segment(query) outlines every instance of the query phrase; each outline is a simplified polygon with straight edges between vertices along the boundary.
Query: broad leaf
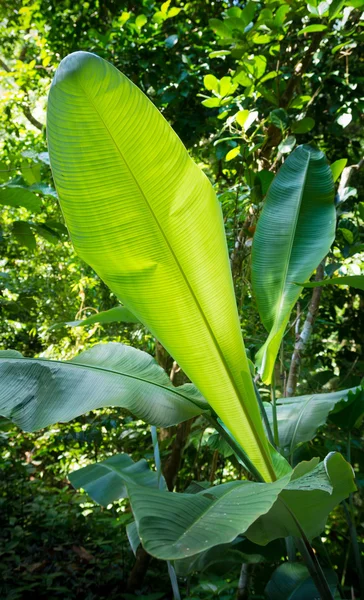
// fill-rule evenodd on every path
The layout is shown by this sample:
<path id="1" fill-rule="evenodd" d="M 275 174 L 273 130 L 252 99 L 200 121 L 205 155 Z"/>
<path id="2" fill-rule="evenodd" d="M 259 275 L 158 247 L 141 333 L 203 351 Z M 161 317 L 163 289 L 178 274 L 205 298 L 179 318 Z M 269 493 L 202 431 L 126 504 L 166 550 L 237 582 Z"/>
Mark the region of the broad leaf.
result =
<path id="1" fill-rule="evenodd" d="M 278 538 L 290 536 L 301 537 L 301 534 L 293 517 L 297 520 L 308 538 L 311 539 L 320 534 L 324 530 L 327 518 L 332 509 L 356 489 L 352 467 L 344 459 L 339 453 L 330 453 L 324 461 L 313 468 L 315 460 L 305 463 L 300 463 L 294 471 L 291 481 L 280 494 L 270 511 L 258 518 L 245 534 L 253 542 L 264 545 Z"/>
<path id="2" fill-rule="evenodd" d="M 274 572 L 270 580 L 265 589 L 265 593 L 268 600 L 306 600 L 315 598 L 319 598 L 319 593 L 307 569 L 303 564 L 299 563 L 286 562 L 278 567 Z M 332 594 L 334 595 L 337 587 L 337 577 L 334 571 L 330 569 L 324 569 L 324 573 Z"/>
<path id="3" fill-rule="evenodd" d="M 238 536 L 232 543 L 219 545 L 213 547 L 208 550 L 193 556 L 183 559 L 175 560 L 174 565 L 177 575 L 185 577 L 194 572 L 201 572 L 213 569 L 214 574 L 218 570 L 219 573 L 228 571 L 233 567 L 242 563 L 255 564 L 268 561 L 273 562 L 280 556 L 285 554 L 284 541 L 277 540 L 265 546 L 259 546 L 240 536 Z"/>
<path id="4" fill-rule="evenodd" d="M 117 343 L 109 343 L 95 346 L 70 361 L 65 362 L 42 359 L 32 359 L 17 357 L 8 352 L 0 353 L 0 414 L 10 419 L 26 431 L 34 431 L 60 421 L 65 422 L 94 409 L 110 406 L 118 406 L 129 410 L 138 417 L 152 424 L 167 427 L 201 414 L 208 406 L 195 387 L 190 383 L 177 388 L 172 385 L 167 374 L 154 360 L 150 355 L 132 347 Z"/>
<path id="5" fill-rule="evenodd" d="M 350 286 L 364 291 L 364 275 L 353 275 L 351 276 L 343 276 L 326 279 L 319 281 L 306 282 L 297 284 L 308 288 L 321 287 L 328 285 L 341 285 Z"/>
<path id="6" fill-rule="evenodd" d="M 33 193 L 27 189 L 19 185 L 10 185 L 6 185 L 0 186 L 0 205 L 3 205 L 19 207 L 23 207 L 33 212 L 39 212 L 41 208 L 41 200 Z"/>
<path id="7" fill-rule="evenodd" d="M 340 176 L 342 172 L 346 166 L 348 159 L 344 158 L 345 159 L 340 159 L 331 164 L 330 167 L 333 175 L 333 179 L 335 183 L 336 182 Z"/>
<path id="8" fill-rule="evenodd" d="M 130 522 L 126 527 L 126 531 L 129 542 L 129 543 L 134 554 L 135 555 L 140 544 L 140 540 L 137 528 L 135 522 L 135 521 Z"/>
<path id="9" fill-rule="evenodd" d="M 123 303 L 160 341 L 202 393 L 232 432 L 265 478 L 274 479 L 268 445 L 261 422 L 241 334 L 230 269 L 221 210 L 210 182 L 188 155 L 182 143 L 162 116 L 141 91 L 109 63 L 91 53 L 77 52 L 65 58 L 57 70 L 49 95 L 47 127 L 50 158 L 57 191 L 75 249 L 117 295 Z"/>
<path id="10" fill-rule="evenodd" d="M 360 387 L 356 388 L 353 388 L 349 393 L 347 398 L 340 401 L 335 407 L 329 418 L 333 422 L 342 429 L 350 431 L 356 426 L 358 426 L 364 414 L 364 387 Z"/>
<path id="11" fill-rule="evenodd" d="M 335 228 L 334 185 L 331 172 L 323 153 L 307 145 L 297 148 L 287 159 L 270 186 L 254 237 L 252 252 L 252 284 L 262 322 L 269 333 L 268 339 L 257 355 L 257 361 L 263 382 L 270 383 L 275 361 L 290 314 L 302 290 L 293 284 L 308 278 L 328 251 L 334 238 Z"/>
<path id="12" fill-rule="evenodd" d="M 13 221 L 13 234 L 19 244 L 28 248 L 33 251 L 36 247 L 36 240 L 31 225 L 26 221 Z"/>
<path id="13" fill-rule="evenodd" d="M 166 560 L 178 559 L 188 557 L 217 545 L 233 541 L 238 534 L 242 533 L 260 516 L 266 513 L 272 507 L 279 493 L 289 481 L 291 475 L 287 475 L 274 483 L 253 483 L 249 481 L 235 481 L 201 491 L 195 494 L 165 492 L 150 488 L 128 485 L 129 495 L 140 538 L 145 550 L 155 557 Z"/>
<path id="14" fill-rule="evenodd" d="M 312 440 L 316 434 L 318 428 L 326 423 L 329 414 L 338 404 L 342 402 L 342 406 L 346 405 L 351 392 L 354 392 L 356 388 L 341 391 L 328 393 L 306 395 L 289 398 L 283 398 L 277 399 L 277 415 L 279 435 L 279 440 L 281 448 L 287 449 L 287 453 L 291 454 L 299 444 Z M 273 427 L 272 407 L 270 403 L 264 404 L 269 421 Z"/>
<path id="15" fill-rule="evenodd" d="M 144 459 L 134 462 L 130 456 L 126 454 L 117 454 L 99 463 L 95 463 L 73 472 L 68 475 L 70 482 L 76 489 L 83 488 L 94 501 L 104 506 L 106 506 L 118 499 L 127 497 L 127 492 L 126 483 L 134 483 L 142 486 L 158 488 L 158 477 L 156 472 L 150 470 L 148 464 Z"/>
<path id="16" fill-rule="evenodd" d="M 65 324 L 72 327 L 81 326 L 91 325 L 99 323 L 103 324 L 108 323 L 118 322 L 131 323 L 139 323 L 138 319 L 126 308 L 122 306 L 118 306 L 108 310 L 97 313 L 85 319 L 67 322 Z"/>

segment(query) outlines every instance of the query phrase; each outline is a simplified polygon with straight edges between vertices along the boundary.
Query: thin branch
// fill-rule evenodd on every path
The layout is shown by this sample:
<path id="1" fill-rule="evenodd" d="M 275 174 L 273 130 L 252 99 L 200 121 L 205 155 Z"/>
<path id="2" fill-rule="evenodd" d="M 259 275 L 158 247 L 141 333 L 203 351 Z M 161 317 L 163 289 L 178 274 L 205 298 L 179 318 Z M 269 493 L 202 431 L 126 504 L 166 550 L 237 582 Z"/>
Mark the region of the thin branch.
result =
<path id="1" fill-rule="evenodd" d="M 41 131 L 43 130 L 44 126 L 42 123 L 33 116 L 28 105 L 26 104 L 21 106 L 24 115 L 31 124 L 35 127 Z M 0 57 L 0 65 L 8 74 L 12 73 L 11 69 L 8 66 Z M 27 102 L 29 102 L 29 95 L 27 90 L 24 85 L 19 88 L 24 92 L 25 96 Z"/>
<path id="2" fill-rule="evenodd" d="M 285 395 L 289 397 L 294 395 L 296 390 L 298 380 L 301 357 L 308 342 L 318 313 L 321 295 L 323 287 L 316 287 L 313 291 L 311 300 L 308 311 L 301 333 L 297 336 L 291 360 Z M 316 272 L 315 281 L 322 281 L 324 274 L 325 258 L 318 267 Z"/>
<path id="3" fill-rule="evenodd" d="M 294 395 L 296 390 L 302 353 L 304 352 L 311 334 L 318 312 L 323 287 L 316 287 L 313 291 L 306 319 L 301 332 L 297 337 L 292 356 L 285 394 L 284 395 L 289 397 Z M 344 189 L 346 188 L 353 173 L 360 170 L 364 164 L 364 159 L 361 159 L 358 164 L 347 167 L 342 172 L 338 189 L 339 198 L 343 193 Z M 326 257 L 318 267 L 316 272 L 315 281 L 323 280 Z"/>

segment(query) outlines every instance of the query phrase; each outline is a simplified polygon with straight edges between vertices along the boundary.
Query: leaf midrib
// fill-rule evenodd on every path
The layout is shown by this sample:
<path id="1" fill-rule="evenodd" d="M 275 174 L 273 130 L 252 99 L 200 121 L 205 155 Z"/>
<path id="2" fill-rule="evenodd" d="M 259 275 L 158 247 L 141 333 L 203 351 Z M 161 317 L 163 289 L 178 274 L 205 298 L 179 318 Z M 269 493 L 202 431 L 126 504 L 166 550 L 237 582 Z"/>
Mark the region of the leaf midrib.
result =
<path id="1" fill-rule="evenodd" d="M 86 363 L 81 363 L 39 358 L 34 359 L 25 357 L 21 358 L 9 357 L 1 359 L 0 356 L 0 364 L 10 361 L 15 362 L 30 363 L 28 362 L 37 363 L 43 363 L 49 366 L 54 364 L 61 365 L 65 368 L 74 367 L 104 372 L 114 375 L 136 380 L 165 390 L 171 393 L 181 397 L 200 409 L 204 410 L 201 405 L 195 402 L 183 393 L 177 391 L 178 387 L 164 385 L 138 376 L 119 371 L 93 365 L 89 365 Z"/>
<path id="2" fill-rule="evenodd" d="M 292 454 L 294 450 L 295 444 L 295 439 L 300 424 L 305 411 L 307 407 L 317 396 L 317 394 L 309 395 L 305 402 L 301 404 L 299 416 L 294 427 L 293 433 L 290 446 L 290 454 Z M 342 396 L 338 402 L 348 399 L 348 390 L 343 390 L 347 392 L 347 393 Z M 321 423 L 316 426 L 316 431 L 322 425 Z M 291 402 L 292 406 L 294 406 L 295 402 Z M 333 400 L 334 406 L 336 403 Z M 328 411 L 330 413 L 332 409 Z"/>
<path id="3" fill-rule="evenodd" d="M 128 170 L 147 206 L 167 247 L 170 252 L 185 283 L 196 305 L 198 311 L 209 333 L 215 348 L 223 365 L 247 421 L 260 452 L 267 470 L 274 482 L 276 478 L 269 456 L 256 431 L 255 426 L 247 410 L 241 397 L 233 376 L 229 368 L 219 344 L 204 312 L 180 264 L 166 235 L 148 201 L 147 197 L 134 175 L 111 132 L 97 108 L 85 89 L 79 80 L 79 84 L 85 96 L 92 106 L 96 114 L 102 123 L 117 151 Z M 136 87 L 131 81 L 131 86 Z"/>
<path id="4" fill-rule="evenodd" d="M 240 482 L 241 486 L 237 485 L 234 486 L 224 494 L 211 501 L 202 512 L 198 516 L 187 528 L 183 530 L 183 533 L 176 538 L 171 545 L 176 546 L 186 535 L 204 519 L 209 512 L 213 511 L 221 500 L 226 500 L 226 497 L 235 492 L 237 488 L 244 487 L 250 484 L 254 486 L 267 486 L 274 485 L 274 483 L 263 483 L 251 482 L 248 481 L 244 482 Z M 197 496 L 202 496 L 207 493 L 213 493 L 213 488 L 207 488 L 204 492 L 200 492 Z M 145 517 L 141 517 L 140 522 L 141 522 Z M 192 494 L 187 494 L 190 496 L 195 496 Z M 168 493 L 172 493 L 174 492 L 166 492 Z"/>
<path id="5" fill-rule="evenodd" d="M 279 311 L 275 320 L 274 321 L 271 332 L 277 328 L 277 321 L 279 324 L 279 320 L 282 312 L 283 305 L 284 291 L 286 286 L 287 276 L 289 268 L 296 233 L 299 214 L 301 210 L 302 202 L 305 186 L 307 181 L 307 177 L 308 169 L 310 162 L 310 153 L 302 148 L 302 149 L 307 155 L 307 161 L 305 171 L 303 184 L 301 188 L 300 195 L 298 203 L 298 209 L 296 212 L 295 218 L 291 233 L 289 246 L 288 253 L 288 258 L 284 269 L 284 273 L 282 278 L 282 282 L 279 294 Z"/>

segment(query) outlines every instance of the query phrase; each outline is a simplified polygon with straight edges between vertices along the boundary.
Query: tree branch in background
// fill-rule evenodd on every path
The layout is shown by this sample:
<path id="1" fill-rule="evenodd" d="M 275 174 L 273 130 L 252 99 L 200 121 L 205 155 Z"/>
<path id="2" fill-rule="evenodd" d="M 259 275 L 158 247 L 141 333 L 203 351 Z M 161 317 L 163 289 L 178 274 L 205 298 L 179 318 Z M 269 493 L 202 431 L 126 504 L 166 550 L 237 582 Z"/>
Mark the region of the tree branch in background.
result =
<path id="1" fill-rule="evenodd" d="M 171 452 L 163 466 L 163 473 L 167 486 L 170 491 L 174 489 L 177 477 L 179 471 L 186 442 L 194 419 L 179 424 L 175 427 L 166 428 L 160 428 L 160 439 L 165 440 L 174 436 L 171 448 Z M 127 592 L 133 592 L 140 588 L 145 576 L 152 557 L 146 552 L 142 546 L 139 546 L 136 555 L 136 561 L 127 581 Z M 155 339 L 155 356 L 156 360 L 161 367 L 168 372 L 168 366 L 170 363 L 171 357 L 159 341 Z M 186 382 L 187 378 L 178 366 L 176 362 L 173 362 L 170 372 L 170 380 L 175 382 L 176 374 L 178 377 L 178 386 Z"/>
<path id="2" fill-rule="evenodd" d="M 294 69 L 294 73 L 290 79 L 289 79 L 287 87 L 279 101 L 279 106 L 282 108 L 286 108 L 292 99 L 297 88 L 303 76 L 306 72 L 312 60 L 313 56 L 318 49 L 324 35 L 324 32 L 319 32 L 313 35 L 311 44 L 303 59 L 297 63 Z M 265 142 L 262 147 L 260 157 L 264 162 L 268 162 L 273 148 L 278 146 L 282 139 L 282 131 L 272 123 L 268 127 Z"/>
<path id="3" fill-rule="evenodd" d="M 28 104 L 22 104 L 21 107 L 24 115 L 31 124 L 42 132 L 44 125 L 33 116 L 31 112 Z M 11 74 L 12 72 L 6 63 L 0 58 L 0 67 L 4 69 L 7 73 Z M 20 86 L 20 89 L 24 92 L 27 102 L 29 102 L 29 95 L 27 91 L 24 86 Z"/>
<path id="4" fill-rule="evenodd" d="M 318 313 L 319 305 L 323 287 L 316 287 L 313 291 L 306 318 L 301 332 L 296 340 L 291 360 L 289 372 L 286 387 L 285 396 L 290 397 L 294 395 L 296 390 L 298 380 L 301 357 L 309 339 Z M 322 281 L 324 274 L 325 258 L 318 267 L 316 272 L 315 281 Z"/>
<path id="5" fill-rule="evenodd" d="M 322 291 L 323 287 L 318 287 L 313 290 L 311 301 L 309 306 L 308 313 L 301 332 L 296 340 L 292 357 L 290 367 L 287 383 L 285 390 L 285 396 L 290 397 L 294 395 L 296 390 L 299 372 L 299 368 L 302 354 L 306 346 L 312 331 L 317 315 Z M 347 186 L 351 177 L 354 172 L 359 170 L 364 164 L 364 159 L 361 159 L 358 164 L 344 168 L 340 178 L 340 182 L 338 188 L 338 193 L 339 199 L 343 194 L 344 190 Z M 326 257 L 318 267 L 316 272 L 315 281 L 323 280 Z"/>
<path id="6" fill-rule="evenodd" d="M 137 548 L 136 555 L 136 559 L 133 567 L 129 575 L 126 588 L 126 592 L 132 593 L 141 588 L 142 583 L 146 574 L 148 567 L 152 557 L 147 553 L 141 545 Z"/>

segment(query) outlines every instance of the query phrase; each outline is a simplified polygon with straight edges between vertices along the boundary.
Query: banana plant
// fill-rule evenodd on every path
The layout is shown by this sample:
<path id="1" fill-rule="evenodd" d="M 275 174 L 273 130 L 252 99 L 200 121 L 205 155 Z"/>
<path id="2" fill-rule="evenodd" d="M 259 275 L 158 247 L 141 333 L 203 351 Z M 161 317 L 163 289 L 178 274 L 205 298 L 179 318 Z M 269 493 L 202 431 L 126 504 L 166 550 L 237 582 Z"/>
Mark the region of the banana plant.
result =
<path id="1" fill-rule="evenodd" d="M 257 356 L 260 373 L 265 383 L 270 383 L 276 359 L 291 312 L 302 290 L 296 283 L 308 279 L 329 250 L 335 236 L 336 215 L 334 203 L 334 184 L 332 172 L 322 152 L 309 146 L 300 146 L 289 156 L 270 186 L 255 233 L 252 250 L 252 285 L 261 319 L 269 334 L 267 339 Z"/>
<path id="2" fill-rule="evenodd" d="M 256 394 L 242 337 L 231 276 L 221 210 L 211 183 L 190 157 L 176 134 L 146 96 L 111 64 L 93 54 L 78 51 L 62 60 L 53 81 L 48 101 L 47 128 L 50 161 L 59 200 L 76 252 L 93 268 L 124 304 L 119 319 L 125 319 L 125 313 L 146 326 L 180 365 L 192 382 L 176 388 L 150 355 L 120 344 L 99 344 L 68 362 L 25 358 L 13 350 L 0 353 L 0 413 L 30 432 L 102 406 L 121 406 L 152 425 L 167 426 L 204 414 L 225 438 L 237 459 L 252 471 L 258 481 L 234 481 L 192 493 L 169 493 L 142 463 L 135 463 L 123 454 L 71 475 L 75 487 L 83 487 L 101 504 L 129 495 L 136 522 L 129 530 L 135 548 L 137 537 L 150 554 L 165 560 L 180 560 L 211 550 L 215 545 L 229 544 L 243 532 L 253 543 L 265 544 L 283 536 L 303 536 L 305 543 L 320 532 L 331 509 L 355 489 L 351 466 L 338 454 L 331 454 L 322 462 L 299 463 L 294 469 L 269 441 L 261 419 L 264 408 Z M 333 179 L 322 152 L 305 145 L 293 152 L 272 182 L 258 226 L 253 251 L 253 285 L 262 319 L 269 336 L 259 356 L 263 381 L 270 379 L 277 351 L 294 302 L 302 289 L 294 283 L 306 280 L 330 247 L 334 230 Z M 336 401 L 318 402 L 324 421 Z M 331 598 L 329 588 L 321 578 L 322 597 Z"/>

